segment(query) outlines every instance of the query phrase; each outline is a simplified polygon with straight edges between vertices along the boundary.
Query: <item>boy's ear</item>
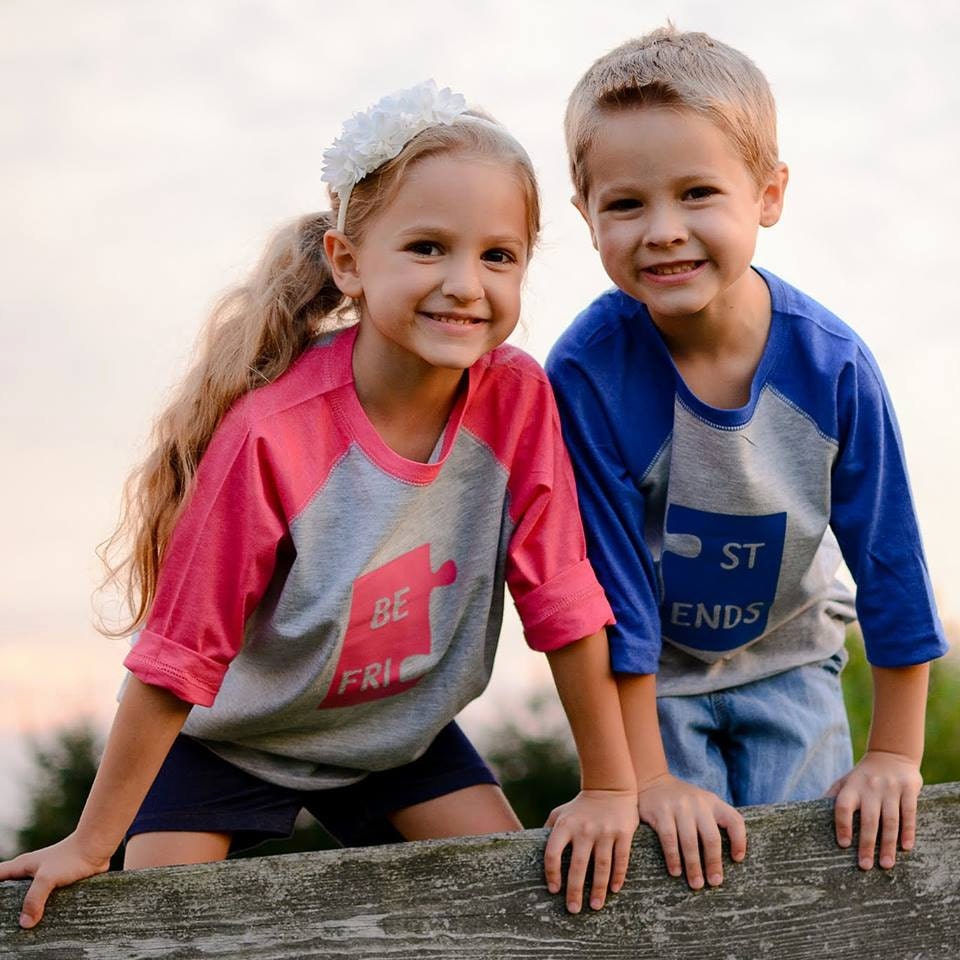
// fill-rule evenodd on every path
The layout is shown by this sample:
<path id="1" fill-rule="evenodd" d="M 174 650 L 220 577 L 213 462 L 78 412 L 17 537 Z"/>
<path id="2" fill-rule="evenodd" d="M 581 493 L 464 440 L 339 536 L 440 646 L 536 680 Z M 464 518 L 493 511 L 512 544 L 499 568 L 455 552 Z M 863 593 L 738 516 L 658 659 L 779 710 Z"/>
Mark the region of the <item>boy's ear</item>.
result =
<path id="1" fill-rule="evenodd" d="M 778 222 L 782 213 L 785 192 L 789 176 L 788 166 L 784 163 L 779 161 L 761 193 L 761 208 L 760 225 L 766 227 L 772 226 Z"/>
<path id="2" fill-rule="evenodd" d="M 357 249 L 341 230 L 331 229 L 325 232 L 323 239 L 324 250 L 336 285 L 345 296 L 356 299 L 360 297 L 363 291 L 358 264 Z"/>
<path id="3" fill-rule="evenodd" d="M 580 213 L 589 228 L 592 244 L 596 250 L 598 248 L 597 240 L 589 214 L 586 202 L 579 194 L 574 194 L 571 198 L 571 202 Z"/>

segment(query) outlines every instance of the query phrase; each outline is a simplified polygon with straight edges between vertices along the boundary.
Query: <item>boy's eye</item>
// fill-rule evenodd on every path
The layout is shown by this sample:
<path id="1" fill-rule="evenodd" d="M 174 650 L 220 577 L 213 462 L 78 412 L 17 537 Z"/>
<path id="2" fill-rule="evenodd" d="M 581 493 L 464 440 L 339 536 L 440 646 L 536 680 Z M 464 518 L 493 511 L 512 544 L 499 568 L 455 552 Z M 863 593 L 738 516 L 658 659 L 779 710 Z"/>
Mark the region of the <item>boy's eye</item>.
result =
<path id="1" fill-rule="evenodd" d="M 442 252 L 440 245 L 432 241 L 417 241 L 412 243 L 407 246 L 407 250 L 415 254 L 428 257 L 439 256 Z"/>
<path id="2" fill-rule="evenodd" d="M 642 202 L 634 198 L 620 198 L 607 203 L 607 210 L 616 212 L 619 211 L 626 211 L 638 209 L 642 206 Z"/>
<path id="3" fill-rule="evenodd" d="M 684 195 L 686 199 L 695 200 L 704 200 L 718 192 L 715 188 L 706 186 L 697 186 L 687 190 Z"/>
<path id="4" fill-rule="evenodd" d="M 499 248 L 496 248 L 483 252 L 482 259 L 488 262 L 507 264 L 516 262 L 517 258 L 513 253 L 505 249 Z"/>

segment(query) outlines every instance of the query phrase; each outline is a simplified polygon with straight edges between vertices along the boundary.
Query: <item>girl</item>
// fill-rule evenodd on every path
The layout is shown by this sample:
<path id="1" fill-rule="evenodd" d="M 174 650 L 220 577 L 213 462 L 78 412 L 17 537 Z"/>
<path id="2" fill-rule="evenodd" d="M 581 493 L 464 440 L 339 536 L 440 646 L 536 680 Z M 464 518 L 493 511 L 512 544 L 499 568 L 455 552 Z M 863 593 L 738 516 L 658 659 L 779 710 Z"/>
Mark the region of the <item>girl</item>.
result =
<path id="1" fill-rule="evenodd" d="M 528 356 L 502 344 L 518 322 L 521 284 L 539 226 L 538 190 L 527 154 L 499 125 L 466 109 L 463 99 L 429 82 L 389 98 L 350 120 L 325 158 L 333 212 L 304 217 L 275 240 L 248 284 L 226 297 L 214 314 L 198 362 L 156 428 L 156 448 L 136 478 L 125 523 L 135 535 L 126 571 L 137 639 L 124 664 L 131 670 L 98 774 L 75 832 L 59 843 L 0 865 L 0 879 L 33 876 L 19 923 L 34 927 L 52 889 L 103 871 L 126 834 L 126 868 L 221 860 L 231 849 L 288 832 L 305 806 L 339 839 L 350 844 L 514 830 L 520 826 L 489 771 L 452 721 L 488 682 L 508 583 L 532 648 L 546 651 L 575 735 L 583 772 L 582 793 L 552 814 L 545 869 L 550 891 L 560 890 L 560 855 L 573 845 L 567 884 L 568 909 L 579 911 L 587 864 L 595 861 L 589 904 L 596 909 L 623 881 L 637 816 L 632 770 L 604 636 L 610 610 L 587 562 L 570 471 L 547 379 Z"/>

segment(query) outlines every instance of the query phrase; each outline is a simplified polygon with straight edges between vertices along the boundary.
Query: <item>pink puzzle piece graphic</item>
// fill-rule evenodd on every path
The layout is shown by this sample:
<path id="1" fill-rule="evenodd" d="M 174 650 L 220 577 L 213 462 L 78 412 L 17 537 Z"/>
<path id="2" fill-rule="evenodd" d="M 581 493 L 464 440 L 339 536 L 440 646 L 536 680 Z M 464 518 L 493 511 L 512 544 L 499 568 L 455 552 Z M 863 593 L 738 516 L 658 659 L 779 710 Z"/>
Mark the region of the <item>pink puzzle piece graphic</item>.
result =
<path id="1" fill-rule="evenodd" d="M 348 625 L 337 667 L 329 689 L 318 709 L 349 706 L 394 695 L 415 685 L 420 679 L 420 671 L 410 678 L 411 669 L 416 670 L 416 660 L 432 652 L 429 610 L 430 593 L 434 588 L 453 584 L 458 570 L 452 560 L 445 561 L 436 572 L 431 570 L 429 544 L 424 544 L 356 580 Z"/>

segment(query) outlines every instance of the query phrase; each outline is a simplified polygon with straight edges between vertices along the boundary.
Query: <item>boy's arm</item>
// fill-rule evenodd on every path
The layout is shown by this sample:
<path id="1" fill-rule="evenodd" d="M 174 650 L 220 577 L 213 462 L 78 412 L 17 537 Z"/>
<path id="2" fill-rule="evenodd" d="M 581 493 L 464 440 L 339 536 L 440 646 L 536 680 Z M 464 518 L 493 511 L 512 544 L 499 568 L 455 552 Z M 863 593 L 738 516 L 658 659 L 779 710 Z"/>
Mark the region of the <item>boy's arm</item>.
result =
<path id="1" fill-rule="evenodd" d="M 581 909 L 583 885 L 588 865 L 593 858 L 593 881 L 589 896 L 591 909 L 602 908 L 608 888 L 616 893 L 624 884 L 633 836 L 638 824 L 636 790 L 628 746 L 616 694 L 616 683 L 610 670 L 607 636 L 603 630 L 547 654 L 556 685 L 574 736 L 581 767 L 581 792 L 570 802 L 554 810 L 546 824 L 552 829 L 545 852 L 545 874 L 551 894 L 561 889 L 561 857 L 566 846 L 572 845 L 572 855 L 568 871 L 566 893 L 568 910 L 576 914 Z"/>
<path id="2" fill-rule="evenodd" d="M 739 863 L 746 854 L 746 834 L 744 822 L 739 812 L 712 793 L 672 776 L 669 772 L 660 735 L 656 704 L 656 681 L 654 675 L 618 675 L 617 680 L 627 736 L 637 780 L 639 816 L 655 830 L 661 842 L 668 872 L 679 877 L 685 864 L 687 881 L 694 890 L 704 886 L 704 867 L 707 883 L 713 887 L 723 882 L 721 827 L 729 834 L 731 858 Z"/>
<path id="3" fill-rule="evenodd" d="M 907 667 L 893 668 L 873 667 L 874 695 L 873 717 L 866 753 L 853 770 L 835 783 L 827 794 L 836 797 L 835 816 L 837 841 L 843 848 L 851 845 L 853 832 L 852 821 L 854 812 L 860 810 L 860 821 L 858 855 L 860 868 L 872 869 L 878 833 L 880 837 L 879 865 L 889 869 L 895 862 L 898 834 L 903 850 L 912 849 L 915 840 L 917 799 L 922 783 L 919 767 L 922 758 L 929 665 L 925 663 Z"/>
<path id="4" fill-rule="evenodd" d="M 0 880 L 32 877 L 33 881 L 23 902 L 20 925 L 26 928 L 34 927 L 42 918 L 47 900 L 53 890 L 107 870 L 110 859 L 124 837 L 192 706 L 162 688 L 150 686 L 131 676 L 119 705 L 94 782 L 75 831 L 58 843 L 34 852 L 26 853 L 0 865 Z"/>

